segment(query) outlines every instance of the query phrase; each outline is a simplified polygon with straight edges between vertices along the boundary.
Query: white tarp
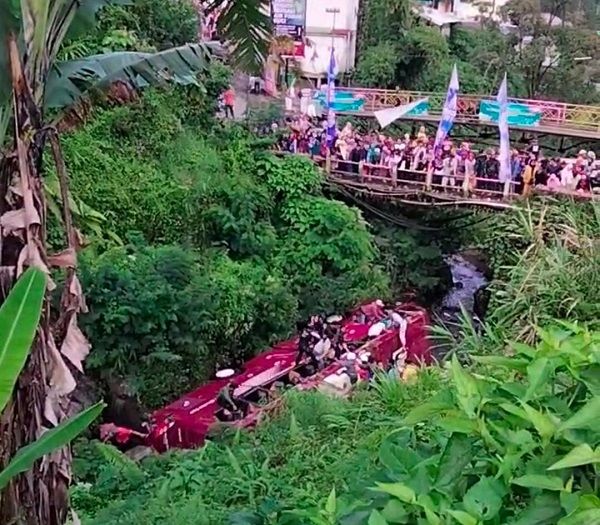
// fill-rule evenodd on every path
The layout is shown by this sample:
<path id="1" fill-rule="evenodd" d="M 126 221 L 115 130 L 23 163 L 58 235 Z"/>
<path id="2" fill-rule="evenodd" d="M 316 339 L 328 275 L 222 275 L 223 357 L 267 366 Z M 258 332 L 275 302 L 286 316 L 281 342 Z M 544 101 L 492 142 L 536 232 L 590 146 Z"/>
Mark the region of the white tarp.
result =
<path id="1" fill-rule="evenodd" d="M 424 98 L 405 105 L 385 109 L 373 112 L 381 127 L 384 128 L 412 111 L 423 104 L 428 101 L 428 98 Z"/>

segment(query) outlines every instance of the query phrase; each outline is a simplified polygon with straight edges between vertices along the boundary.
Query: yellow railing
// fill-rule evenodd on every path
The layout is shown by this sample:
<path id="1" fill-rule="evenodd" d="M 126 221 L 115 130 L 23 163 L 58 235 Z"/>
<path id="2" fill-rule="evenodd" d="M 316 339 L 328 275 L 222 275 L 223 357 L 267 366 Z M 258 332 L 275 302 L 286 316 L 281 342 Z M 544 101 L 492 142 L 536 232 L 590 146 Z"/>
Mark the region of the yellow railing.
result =
<path id="1" fill-rule="evenodd" d="M 540 125 L 568 129 L 586 130 L 598 133 L 600 138 L 600 106 L 590 106 L 551 101 L 511 98 L 509 102 L 522 104 L 541 113 Z M 371 114 L 375 111 L 411 103 L 426 97 L 429 99 L 429 115 L 436 116 L 441 115 L 445 94 L 437 92 L 389 90 L 365 88 L 340 88 L 340 91 L 351 93 L 357 99 L 363 99 L 364 103 L 360 111 L 340 111 L 340 113 Z M 460 94 L 457 100 L 457 121 L 469 123 L 479 123 L 479 108 L 482 101 L 493 101 L 496 97 L 487 95 Z"/>

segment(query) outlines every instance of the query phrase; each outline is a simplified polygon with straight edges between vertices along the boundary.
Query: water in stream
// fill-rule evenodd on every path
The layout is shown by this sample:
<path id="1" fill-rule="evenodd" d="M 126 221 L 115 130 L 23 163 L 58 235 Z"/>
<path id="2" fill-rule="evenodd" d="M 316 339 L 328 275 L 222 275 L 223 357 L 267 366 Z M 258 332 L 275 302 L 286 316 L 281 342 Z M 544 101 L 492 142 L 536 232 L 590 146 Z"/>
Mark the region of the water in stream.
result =
<path id="1" fill-rule="evenodd" d="M 459 254 L 454 254 L 446 257 L 445 259 L 451 270 L 453 282 L 453 286 L 443 299 L 441 305 L 441 309 L 444 315 L 452 317 L 461 312 L 461 307 L 468 312 L 472 314 L 474 310 L 475 302 L 475 294 L 481 288 L 489 283 L 483 272 L 478 269 L 475 265 L 468 261 Z"/>
<path id="2" fill-rule="evenodd" d="M 483 271 L 459 254 L 453 254 L 445 257 L 446 262 L 450 268 L 453 282 L 453 286 L 443 298 L 439 305 L 433 309 L 434 322 L 457 336 L 463 310 L 472 317 L 475 324 L 480 322 L 477 314 L 476 295 L 478 291 L 489 283 Z M 452 348 L 448 340 L 441 341 L 434 338 L 435 356 L 440 360 Z"/>

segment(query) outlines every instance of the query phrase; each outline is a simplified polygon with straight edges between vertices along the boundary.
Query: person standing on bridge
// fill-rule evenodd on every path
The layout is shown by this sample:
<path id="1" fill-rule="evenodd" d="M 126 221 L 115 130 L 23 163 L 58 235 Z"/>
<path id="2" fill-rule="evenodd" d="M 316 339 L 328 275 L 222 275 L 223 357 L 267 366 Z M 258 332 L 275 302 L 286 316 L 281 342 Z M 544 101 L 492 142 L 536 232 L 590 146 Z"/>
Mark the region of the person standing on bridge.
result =
<path id="1" fill-rule="evenodd" d="M 455 178 L 457 171 L 457 159 L 453 151 L 443 155 L 443 168 L 442 187 L 445 188 L 449 185 L 454 188 L 455 184 Z"/>
<path id="2" fill-rule="evenodd" d="M 388 166 L 389 166 L 391 182 L 394 187 L 397 185 L 397 181 L 398 169 L 400 163 L 402 159 L 402 151 L 400 147 L 402 145 L 395 145 L 393 151 L 388 160 Z"/>
<path id="3" fill-rule="evenodd" d="M 477 183 L 475 173 L 475 155 L 473 151 L 469 151 L 464 161 L 465 188 L 471 192 L 475 190 Z"/>
<path id="4" fill-rule="evenodd" d="M 523 175 L 523 189 L 522 194 L 524 197 L 528 197 L 531 195 L 538 167 L 535 158 L 531 158 L 524 170 Z"/>

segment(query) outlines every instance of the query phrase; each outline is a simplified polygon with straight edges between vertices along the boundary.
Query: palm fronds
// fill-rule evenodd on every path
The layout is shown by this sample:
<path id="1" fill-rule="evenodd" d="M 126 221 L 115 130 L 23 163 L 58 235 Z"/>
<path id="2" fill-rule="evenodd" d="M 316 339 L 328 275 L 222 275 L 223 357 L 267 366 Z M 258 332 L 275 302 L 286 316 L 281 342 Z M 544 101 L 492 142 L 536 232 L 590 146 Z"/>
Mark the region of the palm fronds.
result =
<path id="1" fill-rule="evenodd" d="M 198 84 L 197 74 L 205 70 L 210 59 L 209 50 L 201 44 L 189 44 L 157 53 L 123 52 L 116 52 L 92 56 L 83 59 L 57 63 L 53 68 L 47 82 L 45 105 L 51 108 L 59 108 L 69 106 L 75 103 L 87 92 L 93 89 L 105 89 L 115 82 L 123 81 L 136 88 L 172 83 L 183 85 Z"/>
<path id="2" fill-rule="evenodd" d="M 266 0 L 212 0 L 207 12 L 222 8 L 224 9 L 218 20 L 218 28 L 228 41 L 232 49 L 232 58 L 238 67 L 249 72 L 255 72 L 261 69 L 268 54 L 271 38 L 270 2 Z"/>

